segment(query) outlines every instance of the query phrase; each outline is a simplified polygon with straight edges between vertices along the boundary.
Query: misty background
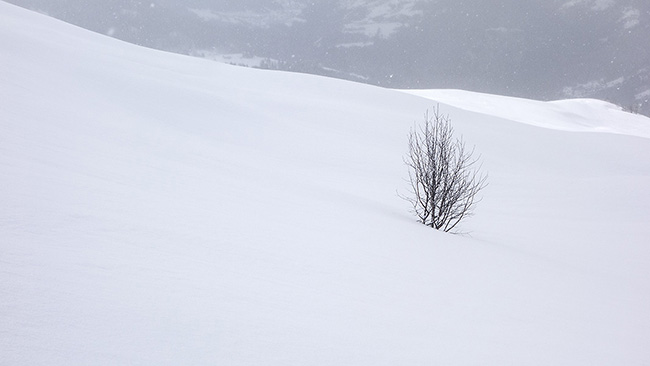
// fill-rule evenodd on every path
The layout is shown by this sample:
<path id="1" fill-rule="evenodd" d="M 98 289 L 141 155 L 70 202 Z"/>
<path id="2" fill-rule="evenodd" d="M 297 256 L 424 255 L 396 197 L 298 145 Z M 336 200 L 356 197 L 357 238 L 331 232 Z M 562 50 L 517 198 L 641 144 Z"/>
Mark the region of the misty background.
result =
<path id="1" fill-rule="evenodd" d="M 8 0 L 8 2 L 49 15 L 91 30 L 143 46 L 253 67 L 310 73 L 346 79 L 393 88 L 452 88 L 545 100 L 581 97 L 591 97 L 613 102 L 628 110 L 650 115 L 650 2 L 643 0 L 510 0 L 491 1 L 471 0 L 380 0 L 370 1 L 348 0 L 317 1 L 297 0 L 154 0 L 148 1 L 126 0 L 95 1 L 79 0 Z"/>

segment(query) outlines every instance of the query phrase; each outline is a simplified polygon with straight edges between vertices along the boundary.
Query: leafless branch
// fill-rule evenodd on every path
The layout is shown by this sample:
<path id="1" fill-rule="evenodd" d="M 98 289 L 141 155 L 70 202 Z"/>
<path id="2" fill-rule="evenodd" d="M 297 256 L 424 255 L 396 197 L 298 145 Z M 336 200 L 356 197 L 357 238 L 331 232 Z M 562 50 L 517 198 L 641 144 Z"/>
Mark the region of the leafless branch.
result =
<path id="1" fill-rule="evenodd" d="M 476 197 L 480 191 L 487 186 L 487 175 L 480 172 L 479 157 L 474 158 L 474 149 L 467 150 L 463 138 L 454 138 L 454 131 L 448 116 L 441 115 L 437 105 L 430 116 L 429 111 L 424 114 L 424 124 L 412 128 L 408 137 L 409 154 L 403 160 L 409 168 L 410 195 L 406 199 L 413 205 L 413 211 L 421 223 L 436 229 L 448 232 L 454 230 L 462 220 L 472 215 L 475 204 L 480 200 Z"/>

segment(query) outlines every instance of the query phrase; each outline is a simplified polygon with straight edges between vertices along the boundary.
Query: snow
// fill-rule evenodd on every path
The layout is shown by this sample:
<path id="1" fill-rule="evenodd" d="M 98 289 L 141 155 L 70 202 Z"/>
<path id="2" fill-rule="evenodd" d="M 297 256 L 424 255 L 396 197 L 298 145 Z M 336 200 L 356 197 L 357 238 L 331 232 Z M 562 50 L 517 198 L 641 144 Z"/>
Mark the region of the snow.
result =
<path id="1" fill-rule="evenodd" d="M 343 0 L 339 4 L 351 13 L 358 11 L 366 11 L 364 18 L 350 23 L 345 26 L 346 32 L 356 34 L 363 34 L 368 37 L 373 37 L 378 36 L 382 38 L 388 38 L 398 30 L 403 27 L 405 18 L 419 17 L 423 14 L 421 10 L 416 10 L 416 2 L 412 0 L 403 0 L 373 1 Z"/>
<path id="2" fill-rule="evenodd" d="M 214 61 L 240 66 L 253 67 L 261 67 L 266 62 L 273 63 L 273 62 L 277 63 L 279 60 L 265 58 L 257 56 L 247 56 L 241 53 L 225 54 L 215 50 L 209 50 L 206 49 L 193 51 L 191 55 L 195 57 L 200 57 Z"/>
<path id="3" fill-rule="evenodd" d="M 645 98 L 646 98 L 650 97 L 650 89 L 649 89 L 635 95 L 635 99 L 638 100 L 642 100 Z"/>
<path id="4" fill-rule="evenodd" d="M 402 91 L 407 93 L 424 97 L 435 101 L 471 111 L 500 117 L 504 119 L 520 122 L 535 126 L 567 131 L 598 132 L 616 133 L 650 138 L 650 124 L 647 117 L 639 115 L 621 115 L 621 108 L 611 103 L 592 99 L 574 99 L 545 102 L 512 97 L 507 97 L 460 90 L 421 90 L 413 89 Z"/>
<path id="5" fill-rule="evenodd" d="M 590 5 L 590 9 L 594 11 L 603 11 L 608 9 L 617 3 L 613 0 L 571 0 L 561 5 L 561 9 L 571 8 L 577 5 Z"/>
<path id="6" fill-rule="evenodd" d="M 203 21 L 217 21 L 236 25 L 241 24 L 252 25 L 257 27 L 266 28 L 276 24 L 283 24 L 289 26 L 303 21 L 300 17 L 305 5 L 290 1 L 282 3 L 277 2 L 274 5 L 281 7 L 275 10 L 271 10 L 265 7 L 262 11 L 241 10 L 241 11 L 216 11 L 209 9 L 190 8 L 187 10 L 194 14 Z"/>
<path id="7" fill-rule="evenodd" d="M 602 78 L 598 80 L 593 80 L 585 83 L 581 83 L 573 86 L 568 86 L 563 88 L 563 93 L 566 97 L 575 98 L 580 98 L 585 96 L 591 94 L 597 93 L 605 90 L 610 89 L 616 88 L 618 91 L 626 81 L 626 77 L 620 77 L 607 81 Z M 613 59 L 610 63 L 614 63 Z"/>
<path id="8" fill-rule="evenodd" d="M 472 365 L 534 364 L 545 365 L 630 365 L 650 363 L 650 274 L 650 209 L 650 143 L 647 118 L 622 112 L 607 103 L 590 100 L 541 102 L 447 90 L 412 94 L 322 77 L 243 68 L 136 47 L 0 2 L 0 178 L 0 350 L 3 365 L 180 365 L 324 365 L 341 364 L 374 365 L 417 364 Z M 408 130 L 435 102 L 451 117 L 457 132 L 480 152 L 490 181 L 475 215 L 462 226 L 470 235 L 449 235 L 416 224 L 407 203 L 396 195 L 406 190 L 404 156 Z"/>
<path id="9" fill-rule="evenodd" d="M 630 29 L 635 27 L 640 24 L 640 20 L 639 20 L 641 13 L 639 10 L 632 7 L 627 7 L 623 10 L 623 14 L 619 22 L 624 22 L 624 29 Z"/>

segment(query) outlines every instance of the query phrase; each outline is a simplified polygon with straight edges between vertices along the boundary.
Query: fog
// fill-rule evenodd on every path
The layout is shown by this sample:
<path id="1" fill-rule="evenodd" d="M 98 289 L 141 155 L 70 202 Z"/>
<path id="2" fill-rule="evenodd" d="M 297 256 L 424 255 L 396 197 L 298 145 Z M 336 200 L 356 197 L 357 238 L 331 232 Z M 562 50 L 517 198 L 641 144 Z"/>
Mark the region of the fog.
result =
<path id="1" fill-rule="evenodd" d="M 9 2 L 38 11 L 94 31 L 144 46 L 251 66 L 320 74 L 394 88 L 453 88 L 546 100 L 577 97 L 592 97 L 612 101 L 624 107 L 650 114 L 650 49 L 646 44 L 650 36 L 650 2 L 639 0 L 545 0 L 532 1 L 428 0 L 322 1 L 288 0 L 265 1 L 257 0 L 172 0 L 91 2 L 80 0 L 10 0 Z"/>

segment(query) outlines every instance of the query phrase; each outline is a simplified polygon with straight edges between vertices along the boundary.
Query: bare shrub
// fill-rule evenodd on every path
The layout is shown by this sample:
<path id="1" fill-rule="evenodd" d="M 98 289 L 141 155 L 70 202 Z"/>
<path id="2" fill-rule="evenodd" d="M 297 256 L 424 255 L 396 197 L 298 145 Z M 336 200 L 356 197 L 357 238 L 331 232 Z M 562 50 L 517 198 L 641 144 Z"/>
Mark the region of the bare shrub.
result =
<path id="1" fill-rule="evenodd" d="M 404 198 L 412 203 L 414 212 L 420 222 L 435 229 L 447 232 L 454 230 L 462 220 L 472 215 L 475 205 L 479 200 L 477 195 L 487 184 L 487 176 L 480 172 L 479 157 L 474 158 L 474 148 L 468 151 L 462 138 L 454 138 L 454 131 L 448 116 L 441 115 L 437 105 L 430 116 L 428 109 L 424 117 L 424 124 L 411 129 L 408 140 L 409 152 L 404 160 L 409 169 L 410 195 Z"/>

